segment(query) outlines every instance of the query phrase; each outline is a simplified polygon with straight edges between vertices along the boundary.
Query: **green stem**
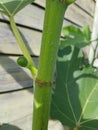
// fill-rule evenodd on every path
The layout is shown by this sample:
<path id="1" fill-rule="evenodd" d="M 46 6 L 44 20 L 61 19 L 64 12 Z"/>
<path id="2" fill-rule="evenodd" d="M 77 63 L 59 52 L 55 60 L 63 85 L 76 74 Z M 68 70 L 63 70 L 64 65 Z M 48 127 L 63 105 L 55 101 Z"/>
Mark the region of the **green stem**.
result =
<path id="1" fill-rule="evenodd" d="M 48 119 L 49 115 L 50 104 L 51 98 L 51 92 L 52 88 L 51 85 L 53 74 L 56 58 L 58 47 L 61 31 L 63 20 L 66 8 L 67 8 L 67 6 L 63 0 L 46 0 L 46 11 L 45 15 L 44 28 L 43 33 L 41 50 L 39 62 L 38 72 L 35 84 L 34 97 L 34 107 L 33 118 L 33 122 L 32 129 L 35 130 L 47 130 Z"/>
<path id="2" fill-rule="evenodd" d="M 35 65 L 29 53 L 29 51 L 28 51 L 26 46 L 21 36 L 20 35 L 20 34 L 14 21 L 14 20 L 13 16 L 8 17 L 10 18 L 10 21 L 11 27 L 16 38 L 20 47 L 22 52 L 28 61 L 28 67 L 31 71 L 32 75 L 35 77 L 37 73 L 37 71 L 35 67 Z"/>
<path id="3" fill-rule="evenodd" d="M 96 2 L 95 12 L 94 17 L 94 19 L 93 28 L 91 40 L 97 39 L 98 37 L 98 0 Z M 97 49 L 97 41 L 96 41 L 92 42 L 92 44 L 90 45 L 89 58 L 89 63 L 92 64 L 93 64 L 93 61 L 96 57 L 98 53 L 95 51 L 97 51 L 96 47 Z"/>

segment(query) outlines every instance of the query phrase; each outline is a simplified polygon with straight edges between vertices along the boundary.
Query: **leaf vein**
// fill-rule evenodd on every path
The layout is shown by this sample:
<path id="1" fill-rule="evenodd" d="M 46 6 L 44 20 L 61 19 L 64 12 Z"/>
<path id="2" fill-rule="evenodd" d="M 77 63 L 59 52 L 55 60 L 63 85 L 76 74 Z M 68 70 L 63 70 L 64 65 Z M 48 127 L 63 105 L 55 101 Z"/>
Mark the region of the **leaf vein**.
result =
<path id="1" fill-rule="evenodd" d="M 74 124 L 75 124 L 73 120 L 69 118 L 66 114 L 61 111 L 63 110 L 60 110 L 60 109 L 56 104 L 54 101 L 53 103 L 59 113 L 63 115 L 61 116 L 63 116 L 67 119 L 69 120 Z"/>
<path id="2" fill-rule="evenodd" d="M 84 125 L 81 127 L 89 128 L 87 129 L 94 130 L 98 130 L 98 129 L 97 129 L 93 127 L 89 127 Z"/>
<path id="3" fill-rule="evenodd" d="M 91 97 L 96 89 L 96 88 L 98 84 L 98 83 L 96 83 L 94 88 L 92 90 L 88 96 L 88 98 L 85 103 L 81 113 L 80 116 L 79 121 L 79 123 L 85 111 Z"/>
<path id="4" fill-rule="evenodd" d="M 10 15 L 11 15 L 9 11 L 3 3 L 2 0 L 1 1 L 1 6 L 6 10 L 10 17 Z M 7 15 L 7 14 L 6 13 L 6 15 Z"/>
<path id="5" fill-rule="evenodd" d="M 75 114 L 72 107 L 70 99 L 68 89 L 68 87 L 67 82 L 65 85 L 67 93 L 68 102 L 70 107 L 75 120 L 76 123 L 77 121 L 77 120 L 75 116 Z"/>

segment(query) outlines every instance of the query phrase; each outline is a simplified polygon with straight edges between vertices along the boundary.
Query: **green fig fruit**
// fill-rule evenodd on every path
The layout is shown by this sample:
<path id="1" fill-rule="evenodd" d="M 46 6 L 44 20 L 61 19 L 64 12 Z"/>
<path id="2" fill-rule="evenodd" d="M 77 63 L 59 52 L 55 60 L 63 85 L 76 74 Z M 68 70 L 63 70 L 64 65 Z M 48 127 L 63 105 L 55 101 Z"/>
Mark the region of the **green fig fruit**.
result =
<path id="1" fill-rule="evenodd" d="M 19 56 L 17 60 L 18 65 L 20 65 L 22 67 L 27 67 L 28 63 L 27 59 L 23 56 Z"/>

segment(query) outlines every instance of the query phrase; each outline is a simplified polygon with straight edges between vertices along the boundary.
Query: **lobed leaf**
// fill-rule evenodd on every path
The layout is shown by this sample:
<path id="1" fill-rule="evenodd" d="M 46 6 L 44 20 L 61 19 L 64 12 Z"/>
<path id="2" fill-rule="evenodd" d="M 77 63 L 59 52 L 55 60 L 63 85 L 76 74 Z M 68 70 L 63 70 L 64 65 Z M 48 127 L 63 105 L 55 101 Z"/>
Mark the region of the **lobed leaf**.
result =
<path id="1" fill-rule="evenodd" d="M 84 66 L 84 63 L 81 51 L 77 48 L 72 46 L 67 46 L 62 50 L 64 51 L 63 54 L 61 50 L 59 50 L 58 54 L 56 67 L 57 69 L 56 85 L 53 90 L 52 100 L 51 107 L 51 117 L 54 119 L 60 120 L 64 126 L 65 125 L 66 125 L 70 127 L 70 130 L 72 129 L 72 130 L 76 128 L 78 130 L 98 130 L 98 69 L 92 68 L 94 67 L 88 66 L 89 67 Z M 82 66 L 82 70 L 81 68 Z"/>
<path id="2" fill-rule="evenodd" d="M 82 30 L 81 30 L 78 28 L 72 25 L 66 27 L 64 27 L 62 33 L 63 31 L 64 36 L 65 36 L 64 40 L 61 40 L 61 46 L 63 47 L 67 45 L 73 45 L 79 48 L 85 47 L 86 46 L 90 44 L 92 42 L 90 40 L 91 34 L 90 30 L 88 26 L 84 26 Z"/>

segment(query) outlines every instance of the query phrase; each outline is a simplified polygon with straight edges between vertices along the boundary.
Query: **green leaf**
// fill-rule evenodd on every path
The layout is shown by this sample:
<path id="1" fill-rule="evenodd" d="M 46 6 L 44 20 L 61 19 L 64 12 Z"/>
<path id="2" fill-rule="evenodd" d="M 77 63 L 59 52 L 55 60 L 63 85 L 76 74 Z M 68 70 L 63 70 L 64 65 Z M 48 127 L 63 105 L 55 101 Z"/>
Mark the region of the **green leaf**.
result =
<path id="1" fill-rule="evenodd" d="M 91 40 L 91 33 L 90 29 L 88 25 L 85 25 L 83 28 L 83 32 L 85 39 L 87 42 Z"/>
<path id="2" fill-rule="evenodd" d="M 27 59 L 23 56 L 19 56 L 21 57 L 18 57 L 17 61 L 18 65 L 20 65 L 22 67 L 27 67 L 28 63 Z"/>
<path id="3" fill-rule="evenodd" d="M 83 30 L 81 30 L 78 28 L 72 25 L 70 26 L 64 27 L 62 33 L 63 31 L 64 36 L 65 36 L 64 40 L 61 40 L 61 44 L 62 48 L 67 45 L 73 45 L 79 48 L 85 47 L 86 46 L 90 44 L 91 43 L 90 40 L 91 33 L 89 27 L 88 26 L 84 26 Z"/>
<path id="4" fill-rule="evenodd" d="M 14 15 L 22 9 L 27 5 L 33 2 L 35 0 L 0 0 L 0 12 L 6 14 L 4 15 L 13 16 Z"/>
<path id="5" fill-rule="evenodd" d="M 77 48 L 72 46 L 67 46 L 62 50 L 64 51 L 63 54 L 61 50 L 59 50 L 57 60 L 57 64 L 56 69 L 57 67 L 56 74 L 56 84 L 53 90 L 52 100 L 51 107 L 51 117 L 54 119 L 60 120 L 64 126 L 65 125 L 66 125 L 70 127 L 70 130 L 72 130 L 75 128 L 77 128 L 77 130 L 98 130 L 98 70 L 90 66 L 87 67 L 85 66 L 81 51 Z"/>
<path id="6" fill-rule="evenodd" d="M 78 33 L 82 34 L 81 30 L 78 28 L 72 25 L 64 27 L 62 31 L 65 36 L 68 35 L 77 35 Z"/>

